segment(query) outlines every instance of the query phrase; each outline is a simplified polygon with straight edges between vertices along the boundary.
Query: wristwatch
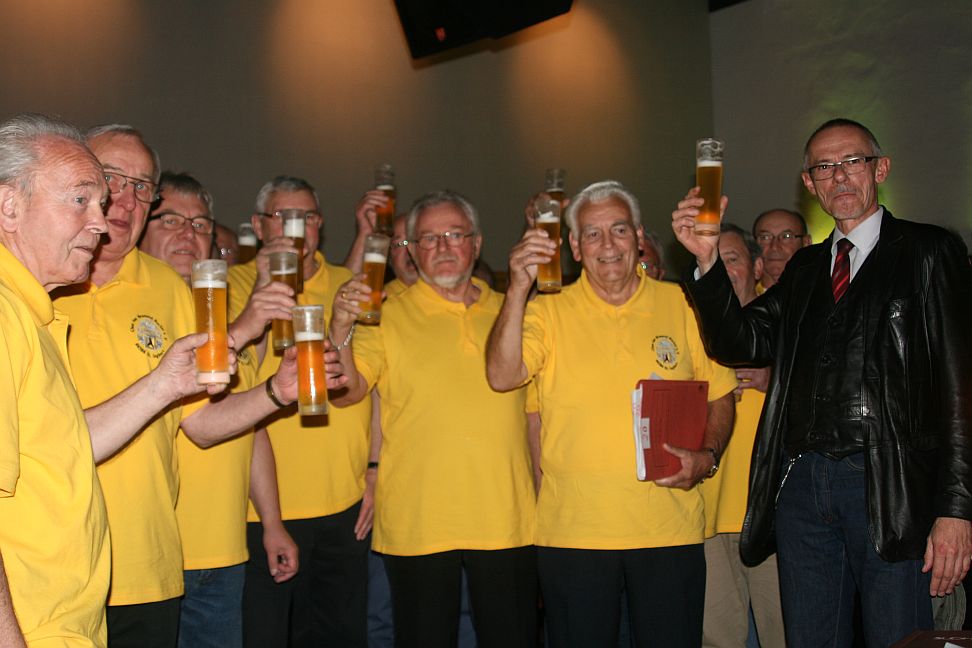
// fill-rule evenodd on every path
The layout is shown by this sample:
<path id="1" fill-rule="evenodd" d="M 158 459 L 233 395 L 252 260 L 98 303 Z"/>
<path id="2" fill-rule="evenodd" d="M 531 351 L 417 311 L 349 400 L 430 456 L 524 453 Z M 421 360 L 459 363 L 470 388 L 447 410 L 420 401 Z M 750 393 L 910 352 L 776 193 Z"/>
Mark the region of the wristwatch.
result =
<path id="1" fill-rule="evenodd" d="M 719 458 L 717 454 L 715 449 L 710 447 L 705 447 L 700 449 L 709 452 L 712 456 L 713 464 L 705 478 L 708 479 L 714 477 L 717 472 L 719 468 Z"/>

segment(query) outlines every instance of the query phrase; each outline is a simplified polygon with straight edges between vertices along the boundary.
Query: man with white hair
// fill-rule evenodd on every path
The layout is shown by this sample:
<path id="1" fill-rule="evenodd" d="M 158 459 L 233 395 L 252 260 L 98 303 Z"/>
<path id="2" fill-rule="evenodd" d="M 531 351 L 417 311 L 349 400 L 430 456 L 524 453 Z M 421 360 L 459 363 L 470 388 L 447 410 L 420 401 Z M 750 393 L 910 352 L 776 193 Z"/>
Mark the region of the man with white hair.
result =
<path id="1" fill-rule="evenodd" d="M 487 376 L 494 390 L 509 390 L 536 380 L 540 396 L 542 481 L 537 514 L 538 566 L 551 646 L 609 646 L 618 644 L 621 591 L 625 590 L 635 645 L 698 646 L 701 641 L 705 578 L 703 505 L 696 484 L 714 474 L 732 428 L 735 380 L 731 371 L 712 362 L 705 354 L 693 314 L 679 287 L 646 277 L 637 252 L 643 240 L 637 199 L 618 182 L 606 181 L 589 186 L 572 199 L 565 215 L 573 257 L 584 267 L 579 280 L 559 293 L 526 301 L 540 264 L 550 261 L 559 244 L 539 229 L 528 229 L 510 254 L 510 286 L 487 348 Z M 701 451 L 664 446 L 682 462 L 680 472 L 655 482 L 639 482 L 635 476 L 635 449 L 632 433 L 631 391 L 639 380 L 649 378 L 709 381 L 707 419 Z"/>
<path id="2" fill-rule="evenodd" d="M 354 322 L 368 289 L 361 274 L 341 287 L 335 299 L 331 334 L 340 344 L 349 379 L 347 393 L 332 401 L 339 406 L 358 401 L 376 386 L 381 395 L 382 448 L 377 483 L 373 548 L 383 556 L 391 587 L 396 647 L 456 646 L 459 621 L 462 571 L 466 573 L 478 646 L 528 647 L 536 645 L 536 578 L 533 540 L 535 503 L 525 414 L 526 389 L 516 389 L 503 394 L 492 391 L 485 379 L 484 352 L 487 336 L 499 310 L 501 297 L 472 274 L 482 243 L 477 213 L 468 200 L 453 191 L 439 191 L 422 196 L 411 209 L 406 222 L 407 244 L 417 267 L 420 279 L 384 305 L 380 327 L 359 327 L 351 343 Z"/>

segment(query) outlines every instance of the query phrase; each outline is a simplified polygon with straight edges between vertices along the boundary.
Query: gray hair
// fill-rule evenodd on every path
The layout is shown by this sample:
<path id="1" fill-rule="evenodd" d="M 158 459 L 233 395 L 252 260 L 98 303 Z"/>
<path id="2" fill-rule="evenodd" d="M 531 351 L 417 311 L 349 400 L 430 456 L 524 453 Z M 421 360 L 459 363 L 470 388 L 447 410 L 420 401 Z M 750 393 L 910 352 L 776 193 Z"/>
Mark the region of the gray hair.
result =
<path id="1" fill-rule="evenodd" d="M 178 193 L 198 198 L 206 205 L 210 218 L 214 218 L 213 205 L 214 202 L 211 194 L 196 178 L 189 174 L 184 172 L 177 173 L 169 171 L 166 171 L 161 174 L 159 181 L 159 193 L 168 188 Z"/>
<path id="2" fill-rule="evenodd" d="M 273 194 L 280 192 L 285 193 L 294 193 L 306 191 L 312 194 L 315 202 L 319 207 L 320 203 L 317 192 L 311 184 L 304 179 L 292 176 L 281 175 L 274 178 L 263 185 L 258 192 L 256 199 L 255 210 L 257 214 L 261 214 L 266 213 L 267 207 Z"/>
<path id="3" fill-rule="evenodd" d="M 870 145 L 871 149 L 871 155 L 879 157 L 884 156 L 879 144 L 873 133 L 864 125 L 856 121 L 846 118 L 833 118 L 825 122 L 816 129 L 807 140 L 804 151 L 804 158 L 803 169 L 807 172 L 809 165 L 809 150 L 812 142 L 818 134 L 835 127 L 848 127 L 856 129 L 863 134 Z"/>
<path id="4" fill-rule="evenodd" d="M 446 189 L 425 194 L 416 200 L 410 208 L 406 218 L 406 238 L 413 239 L 416 233 L 415 229 L 419 215 L 425 210 L 441 204 L 450 204 L 456 207 L 465 215 L 471 226 L 474 234 L 480 234 L 480 225 L 477 211 L 467 198 L 454 191 Z"/>
<path id="5" fill-rule="evenodd" d="M 43 140 L 50 138 L 62 138 L 84 146 L 84 139 L 80 131 L 74 126 L 59 119 L 36 113 L 24 113 L 16 116 L 0 124 L 0 183 L 17 187 L 29 202 L 33 186 L 33 182 L 43 150 Z"/>
<path id="6" fill-rule="evenodd" d="M 113 123 L 99 125 L 89 128 L 85 135 L 86 140 L 90 142 L 94 138 L 104 135 L 118 135 L 132 137 L 138 140 L 141 145 L 149 152 L 153 165 L 152 180 L 158 185 L 161 172 L 160 157 L 156 150 L 147 143 L 141 131 L 130 125 Z"/>
<path id="7" fill-rule="evenodd" d="M 590 184 L 573 197 L 564 216 L 564 220 L 570 231 L 576 238 L 579 234 L 577 228 L 577 218 L 579 211 L 591 203 L 598 203 L 613 200 L 618 200 L 626 205 L 633 223 L 636 227 L 640 226 L 641 221 L 639 204 L 637 198 L 619 182 L 610 180 Z"/>
<path id="8" fill-rule="evenodd" d="M 741 237 L 745 246 L 749 253 L 751 264 L 754 264 L 756 260 L 762 256 L 762 250 L 751 233 L 732 223 L 723 221 L 720 225 L 720 233 L 735 233 Z"/>

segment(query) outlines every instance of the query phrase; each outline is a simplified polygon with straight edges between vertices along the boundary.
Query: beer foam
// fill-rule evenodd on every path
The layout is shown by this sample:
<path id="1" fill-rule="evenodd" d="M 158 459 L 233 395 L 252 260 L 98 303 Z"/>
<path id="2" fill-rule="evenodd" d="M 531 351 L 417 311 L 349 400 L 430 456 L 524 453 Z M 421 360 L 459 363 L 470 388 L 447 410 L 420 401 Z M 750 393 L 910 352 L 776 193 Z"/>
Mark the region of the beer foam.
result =
<path id="1" fill-rule="evenodd" d="M 395 186 L 391 184 L 381 184 L 376 186 L 377 191 L 378 190 L 385 191 L 393 191 L 395 190 Z"/>
<path id="2" fill-rule="evenodd" d="M 292 274 L 296 274 L 296 268 L 290 270 L 286 269 L 282 270 L 271 270 L 270 273 L 271 276 L 282 276 Z"/>
<path id="3" fill-rule="evenodd" d="M 536 222 L 541 223 L 554 223 L 559 222 L 560 219 L 552 212 L 544 212 L 537 215 Z"/>
<path id="4" fill-rule="evenodd" d="M 305 342 L 322 341 L 324 338 L 324 332 L 302 331 L 300 332 L 295 332 L 294 336 L 295 342 Z"/>
<path id="5" fill-rule="evenodd" d="M 711 160 L 698 160 L 697 163 L 697 167 L 723 167 L 723 161 Z"/>
<path id="6" fill-rule="evenodd" d="M 197 279 L 192 281 L 192 288 L 194 289 L 198 288 L 203 289 L 226 289 L 228 283 L 224 280 L 206 279 Z"/>
<path id="7" fill-rule="evenodd" d="M 295 220 L 293 221 L 287 221 L 284 226 L 284 235 L 293 238 L 303 238 L 305 233 L 305 223 L 301 220 Z"/>
<path id="8" fill-rule="evenodd" d="M 387 257 L 379 253 L 370 252 L 364 254 L 364 262 L 366 263 L 385 264 Z"/>
<path id="9" fill-rule="evenodd" d="M 257 243 L 257 239 L 255 235 L 243 235 L 238 238 L 239 245 L 246 246 L 251 246 L 255 247 Z"/>

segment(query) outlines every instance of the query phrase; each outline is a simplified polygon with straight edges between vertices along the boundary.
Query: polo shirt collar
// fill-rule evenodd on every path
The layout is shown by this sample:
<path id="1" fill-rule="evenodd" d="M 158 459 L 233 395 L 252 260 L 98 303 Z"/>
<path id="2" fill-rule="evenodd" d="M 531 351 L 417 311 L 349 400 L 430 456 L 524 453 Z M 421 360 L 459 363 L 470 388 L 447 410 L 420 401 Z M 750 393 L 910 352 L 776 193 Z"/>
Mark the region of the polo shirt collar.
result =
<path id="1" fill-rule="evenodd" d="M 420 277 L 414 285 L 410 287 L 408 291 L 414 291 L 419 304 L 426 312 L 437 311 L 459 311 L 464 312 L 468 310 L 463 302 L 454 302 L 443 297 L 435 291 L 433 287 Z M 472 277 L 472 281 L 480 290 L 477 300 L 469 308 L 482 304 L 489 296 L 490 288 L 485 282 L 477 277 Z"/>
<path id="2" fill-rule="evenodd" d="M 585 299 L 593 306 L 607 312 L 615 312 L 629 307 L 638 301 L 647 288 L 651 281 L 645 274 L 643 269 L 639 264 L 636 270 L 639 280 L 637 288 L 630 298 L 623 304 L 617 306 L 608 303 L 596 294 L 590 282 L 585 270 L 582 269 L 578 282 Z"/>
<path id="3" fill-rule="evenodd" d="M 30 272 L 4 245 L 0 245 L 0 281 L 11 291 L 21 298 L 30 311 L 35 324 L 39 327 L 47 326 L 54 320 L 54 309 L 53 304 L 46 290 Z"/>

